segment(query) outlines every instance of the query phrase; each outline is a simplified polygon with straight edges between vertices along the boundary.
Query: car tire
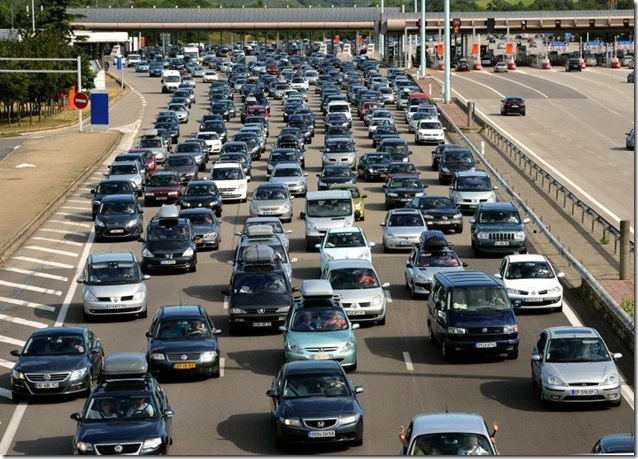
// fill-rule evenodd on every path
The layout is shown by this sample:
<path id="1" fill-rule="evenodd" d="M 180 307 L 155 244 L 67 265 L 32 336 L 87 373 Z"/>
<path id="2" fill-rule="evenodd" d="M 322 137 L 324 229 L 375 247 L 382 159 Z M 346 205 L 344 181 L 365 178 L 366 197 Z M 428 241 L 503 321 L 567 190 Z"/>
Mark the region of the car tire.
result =
<path id="1" fill-rule="evenodd" d="M 416 293 L 415 292 L 413 283 L 410 287 L 411 297 L 411 299 L 418 299 L 419 295 Z"/>
<path id="2" fill-rule="evenodd" d="M 220 376 L 220 369 L 218 366 L 217 370 L 211 373 L 211 378 L 219 378 Z"/>
<path id="3" fill-rule="evenodd" d="M 313 244 L 306 241 L 305 248 L 306 248 L 306 252 L 312 252 L 316 249 L 315 248 Z"/>
<path id="4" fill-rule="evenodd" d="M 507 355 L 508 359 L 512 359 L 513 360 L 518 359 L 519 354 L 519 350 L 517 346 L 516 349 L 512 351 L 507 352 Z"/>
<path id="5" fill-rule="evenodd" d="M 348 367 L 347 371 L 349 372 L 353 372 L 357 370 L 358 363 L 356 360 L 355 363 L 350 367 Z"/>
<path id="6" fill-rule="evenodd" d="M 277 450 L 285 451 L 287 446 L 284 440 L 280 438 L 276 438 L 275 441 L 275 446 Z"/>
<path id="7" fill-rule="evenodd" d="M 352 442 L 352 446 L 359 447 L 363 445 L 363 437 L 362 435 L 359 439 Z"/>
<path id="8" fill-rule="evenodd" d="M 193 273 L 197 271 L 197 264 L 195 261 L 187 270 L 187 272 L 191 272 Z"/>
<path id="9" fill-rule="evenodd" d="M 386 317 L 384 314 L 384 317 L 376 322 L 377 325 L 384 326 L 386 323 Z"/>
<path id="10" fill-rule="evenodd" d="M 522 116 L 526 116 L 526 114 L 524 110 L 522 113 Z"/>
<path id="11" fill-rule="evenodd" d="M 563 309 L 563 308 L 562 304 L 561 306 L 556 307 L 551 310 L 555 312 L 561 313 Z"/>
<path id="12" fill-rule="evenodd" d="M 145 309 L 143 311 L 139 313 L 139 318 L 146 319 L 148 316 L 148 311 L 149 310 Z"/>
<path id="13" fill-rule="evenodd" d="M 432 345 L 438 344 L 437 343 L 437 341 L 432 331 L 432 328 L 430 323 L 428 323 L 428 342 Z"/>

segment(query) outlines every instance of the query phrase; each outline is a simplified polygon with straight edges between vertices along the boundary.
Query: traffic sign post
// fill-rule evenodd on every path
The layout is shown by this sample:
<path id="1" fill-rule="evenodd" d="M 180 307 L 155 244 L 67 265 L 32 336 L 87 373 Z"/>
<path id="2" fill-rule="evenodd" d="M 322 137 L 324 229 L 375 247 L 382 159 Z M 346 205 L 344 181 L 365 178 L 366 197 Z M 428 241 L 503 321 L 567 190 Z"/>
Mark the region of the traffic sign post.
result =
<path id="1" fill-rule="evenodd" d="M 81 92 L 75 94 L 73 101 L 74 105 L 78 110 L 78 115 L 79 131 L 82 132 L 83 130 L 83 117 L 82 110 L 88 106 L 89 101 L 88 94 Z"/>

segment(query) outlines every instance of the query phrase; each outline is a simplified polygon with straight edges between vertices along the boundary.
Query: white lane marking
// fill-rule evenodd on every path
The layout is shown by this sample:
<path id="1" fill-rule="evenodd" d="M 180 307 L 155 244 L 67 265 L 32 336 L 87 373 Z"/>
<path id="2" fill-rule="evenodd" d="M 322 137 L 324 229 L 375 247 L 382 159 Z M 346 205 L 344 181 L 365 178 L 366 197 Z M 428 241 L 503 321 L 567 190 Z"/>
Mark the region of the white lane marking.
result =
<path id="1" fill-rule="evenodd" d="M 92 227 L 94 225 L 83 223 L 75 222 L 60 220 L 49 220 L 48 223 L 52 223 L 70 225 L 78 226 L 88 228 Z M 92 217 L 88 217 L 91 218 L 92 220 Z"/>
<path id="2" fill-rule="evenodd" d="M 77 257 L 78 255 L 77 253 L 59 250 L 46 248 L 47 247 L 35 246 L 25 246 L 25 248 L 33 250 L 36 250 L 49 253 L 66 256 L 73 257 Z"/>
<path id="3" fill-rule="evenodd" d="M 92 216 L 90 215 L 86 215 L 74 213 L 64 212 L 55 212 L 55 215 L 62 216 L 67 216 L 75 218 L 83 219 L 92 220 Z"/>
<path id="4" fill-rule="evenodd" d="M 17 288 L 23 290 L 33 291 L 35 292 L 48 294 L 52 294 L 60 297 L 62 292 L 58 290 L 48 289 L 43 288 L 29 285 L 25 284 L 21 284 L 0 280 L 0 285 Z"/>
<path id="5" fill-rule="evenodd" d="M 5 303 L 14 304 L 20 306 L 27 307 L 35 309 L 40 309 L 45 310 L 49 312 L 55 312 L 55 307 L 47 305 L 31 302 L 29 302 L 17 299 L 4 297 L 0 297 L 0 301 Z"/>
<path id="6" fill-rule="evenodd" d="M 220 368 L 220 377 L 222 377 L 224 376 L 225 368 L 225 358 L 221 357 L 220 358 L 220 364 L 219 362 Z"/>
<path id="7" fill-rule="evenodd" d="M 25 400 L 19 402 L 14 413 L 11 418 L 10 422 L 7 426 L 5 433 L 0 444 L 0 455 L 5 456 L 10 447 L 28 405 Z"/>
<path id="8" fill-rule="evenodd" d="M 82 211 L 88 211 L 89 208 L 85 206 L 60 206 L 61 209 L 77 210 Z"/>
<path id="9" fill-rule="evenodd" d="M 9 361 L 4 359 L 0 359 L 0 367 L 11 369 L 14 367 L 15 363 L 16 362 Z M 2 389 L 0 390 L 4 390 L 10 393 L 11 392 L 6 389 Z"/>
<path id="10" fill-rule="evenodd" d="M 25 341 L 15 339 L 15 338 L 8 337 L 6 336 L 0 335 L 0 342 L 8 344 L 10 344 L 18 346 L 23 347 L 25 343 Z"/>
<path id="11" fill-rule="evenodd" d="M 459 76 L 457 75 L 456 77 L 478 85 L 483 87 L 496 93 L 502 98 L 506 96 L 493 88 L 487 85 L 482 83 L 475 80 L 470 79 L 466 77 Z M 520 85 L 529 90 L 537 93 L 543 97 L 549 100 L 549 97 L 543 93 L 536 89 L 520 82 L 507 79 L 512 83 Z"/>
<path id="12" fill-rule="evenodd" d="M 35 236 L 37 237 L 32 237 L 32 239 L 37 240 L 45 241 L 55 243 L 71 245 L 76 246 L 83 246 L 83 243 L 73 241 L 69 241 L 57 239 L 47 238 L 43 237 L 39 237 Z"/>
<path id="13" fill-rule="evenodd" d="M 24 261 L 31 262 L 42 265 L 60 268 L 70 269 L 74 267 L 74 265 L 65 264 L 61 263 L 41 260 L 35 258 L 19 256 L 17 257 L 13 257 L 14 259 Z"/>
<path id="14" fill-rule="evenodd" d="M 409 352 L 403 352 L 403 357 L 406 365 L 407 371 L 414 371 L 414 366 L 413 366 Z"/>
<path id="15" fill-rule="evenodd" d="M 224 297 L 223 304 L 223 309 L 227 310 L 228 309 L 228 305 L 229 297 L 225 295 Z"/>
<path id="16" fill-rule="evenodd" d="M 55 229 L 44 228 L 40 228 L 39 231 L 51 232 L 59 234 L 69 235 L 82 236 L 86 236 L 86 233 L 80 232 L 71 232 L 63 230 Z"/>
<path id="17" fill-rule="evenodd" d="M 22 274 L 33 275 L 31 276 L 46 278 L 54 280 L 59 280 L 64 282 L 68 281 L 68 277 L 55 275 L 27 270 L 16 268 L 5 268 L 6 271 L 16 272 Z"/>
<path id="18" fill-rule="evenodd" d="M 86 204 L 87 204 L 87 200 L 85 199 L 70 199 L 65 202 L 73 203 Z M 91 190 L 87 188 L 87 191 Z"/>
<path id="19" fill-rule="evenodd" d="M 18 318 L 3 314 L 0 314 L 0 320 L 27 326 L 39 329 L 46 328 L 50 325 L 44 323 Z"/>
<path id="20" fill-rule="evenodd" d="M 385 289 L 384 290 L 384 291 L 386 298 L 387 303 L 392 303 L 392 298 L 389 290 Z"/>

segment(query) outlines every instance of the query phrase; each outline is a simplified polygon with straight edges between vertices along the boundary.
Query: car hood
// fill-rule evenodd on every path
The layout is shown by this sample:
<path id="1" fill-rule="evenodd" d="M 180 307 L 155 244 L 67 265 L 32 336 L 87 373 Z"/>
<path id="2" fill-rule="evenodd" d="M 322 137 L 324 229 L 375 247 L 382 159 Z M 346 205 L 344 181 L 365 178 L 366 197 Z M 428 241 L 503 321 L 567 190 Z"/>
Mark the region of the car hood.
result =
<path id="1" fill-rule="evenodd" d="M 156 256 L 159 254 L 167 253 L 182 252 L 186 251 L 190 246 L 189 241 L 183 240 L 165 240 L 161 241 L 147 241 L 144 246 L 147 249 Z"/>
<path id="2" fill-rule="evenodd" d="M 246 183 L 246 180 L 241 179 L 243 180 L 214 180 L 214 181 L 216 185 L 219 189 L 232 188 L 238 188 L 240 184 L 245 183 Z"/>
<path id="3" fill-rule="evenodd" d="M 365 254 L 369 259 L 370 255 L 370 247 L 345 247 L 343 248 L 323 248 L 323 254 L 330 256 L 333 259 L 359 259 Z"/>
<path id="4" fill-rule="evenodd" d="M 412 227 L 386 227 L 385 232 L 387 234 L 392 234 L 396 236 L 406 236 L 419 237 L 426 228 L 421 226 L 416 226 Z"/>
<path id="5" fill-rule="evenodd" d="M 494 190 L 478 191 L 451 190 L 453 194 L 462 199 L 473 199 L 484 200 L 494 196 Z"/>
<path id="6" fill-rule="evenodd" d="M 334 293 L 340 296 L 342 303 L 362 303 L 369 302 L 376 296 L 383 293 L 383 289 L 380 287 L 375 288 L 359 289 L 334 289 Z"/>
<path id="7" fill-rule="evenodd" d="M 350 329 L 342 330 L 311 332 L 301 332 L 288 330 L 285 341 L 289 341 L 292 340 L 300 346 L 306 348 L 310 347 L 317 348 L 340 348 L 350 339 L 354 339 L 354 332 Z"/>
<path id="8" fill-rule="evenodd" d="M 269 181 L 270 183 L 281 184 L 296 183 L 300 182 L 305 181 L 305 177 L 273 177 L 271 176 Z"/>
<path id="9" fill-rule="evenodd" d="M 205 339 L 190 339 L 168 340 L 150 339 L 149 344 L 149 352 L 186 353 L 201 352 L 218 349 L 217 339 L 207 338 Z"/>
<path id="10" fill-rule="evenodd" d="M 174 186 L 148 186 L 145 188 L 145 192 L 148 193 L 162 193 L 177 192 L 180 190 L 181 186 L 176 185 Z"/>
<path id="11" fill-rule="evenodd" d="M 459 171 L 473 170 L 476 166 L 476 165 L 472 163 L 462 162 L 447 162 L 442 164 L 441 163 L 441 168 L 445 168 L 450 170 Z"/>
<path id="12" fill-rule="evenodd" d="M 423 193 L 423 189 L 414 188 L 410 187 L 401 187 L 397 188 L 389 188 L 387 189 L 387 193 L 411 193 L 409 194 Z"/>
<path id="13" fill-rule="evenodd" d="M 112 178 L 125 179 L 130 181 L 140 179 L 140 175 L 138 174 L 113 174 L 108 176 L 108 178 Z"/>
<path id="14" fill-rule="evenodd" d="M 429 215 L 435 217 L 448 216 L 452 216 L 456 215 L 460 213 L 458 210 L 454 209 L 421 209 L 421 213 L 424 215 Z"/>
<path id="15" fill-rule="evenodd" d="M 352 182 L 356 179 L 353 177 L 349 177 L 345 176 L 347 177 L 320 177 L 317 179 L 321 182 L 333 184 L 334 183 L 347 183 Z"/>
<path id="16" fill-rule="evenodd" d="M 180 174 L 188 173 L 197 171 L 197 166 L 195 165 L 191 165 L 193 166 L 174 166 L 166 167 L 165 170 L 170 170 L 175 171 Z"/>
<path id="17" fill-rule="evenodd" d="M 422 279 L 432 280 L 434 275 L 438 272 L 459 271 L 465 270 L 463 266 L 453 266 L 451 267 L 421 267 L 413 268 L 415 276 Z"/>
<path id="18" fill-rule="evenodd" d="M 123 214 L 119 215 L 98 215 L 100 221 L 109 224 L 117 224 L 119 223 L 124 224 L 129 222 L 133 220 L 139 219 L 140 215 L 138 214 Z"/>
<path id="19" fill-rule="evenodd" d="M 495 327 L 500 329 L 505 325 L 512 325 L 516 323 L 516 318 L 512 309 L 499 310 L 497 309 L 491 309 L 478 312 L 470 311 L 460 311 L 450 310 L 446 311 L 446 319 L 449 326 L 464 328 L 474 328 Z"/>
<path id="20" fill-rule="evenodd" d="M 273 207 L 280 207 L 288 203 L 288 199 L 281 199 L 277 200 L 260 200 L 252 201 L 251 206 L 252 207 L 256 208 Z"/>
<path id="21" fill-rule="evenodd" d="M 577 383 L 585 383 L 598 384 L 607 376 L 613 373 L 617 373 L 616 364 L 612 361 L 604 362 L 579 362 L 553 363 L 545 362 L 544 367 L 544 372 L 548 374 L 552 374 L 558 377 L 568 384 Z"/>
<path id="22" fill-rule="evenodd" d="M 529 278 L 525 279 L 507 279 L 503 281 L 506 287 L 518 290 L 522 290 L 538 292 L 550 289 L 560 285 L 557 278 L 545 279 L 534 279 Z"/>
<path id="23" fill-rule="evenodd" d="M 134 441 L 141 442 L 148 438 L 158 437 L 162 436 L 161 422 L 161 418 L 157 417 L 149 420 L 142 420 L 136 419 L 132 420 L 94 421 L 87 421 L 82 423 L 79 427 L 76 436 L 78 440 L 94 444 L 108 442 L 124 443 Z"/>
<path id="24" fill-rule="evenodd" d="M 194 203 L 198 203 L 200 202 L 205 203 L 217 201 L 220 199 L 218 196 L 208 195 L 210 196 L 182 196 L 182 202 Z"/>
<path id="25" fill-rule="evenodd" d="M 354 410 L 354 399 L 350 397 L 306 397 L 284 400 L 283 404 L 284 413 L 285 417 L 293 416 L 303 418 L 315 418 L 336 417 L 342 414 L 352 413 Z"/>
<path id="26" fill-rule="evenodd" d="M 477 224 L 476 227 L 478 231 L 497 232 L 509 232 L 524 231 L 523 224 L 487 224 L 483 223 L 481 224 Z"/>
<path id="27" fill-rule="evenodd" d="M 37 373 L 50 372 L 55 372 L 72 371 L 87 367 L 88 363 L 84 354 L 72 355 L 46 356 L 21 356 L 14 367 L 15 370 L 26 373 L 37 372 Z"/>
<path id="28" fill-rule="evenodd" d="M 143 282 L 138 283 L 123 284 L 103 285 L 85 285 L 85 289 L 91 292 L 95 296 L 99 298 L 110 297 L 132 296 L 143 286 Z"/>
<path id="29" fill-rule="evenodd" d="M 246 294 L 231 295 L 229 298 L 229 307 L 239 307 L 244 308 L 246 307 L 261 308 L 272 306 L 280 307 L 283 306 L 290 306 L 292 299 L 291 295 L 283 294 L 263 293 L 254 295 Z"/>
<path id="30" fill-rule="evenodd" d="M 386 169 L 388 168 L 389 162 L 372 162 L 374 163 L 369 163 L 365 165 L 365 168 L 382 169 Z"/>

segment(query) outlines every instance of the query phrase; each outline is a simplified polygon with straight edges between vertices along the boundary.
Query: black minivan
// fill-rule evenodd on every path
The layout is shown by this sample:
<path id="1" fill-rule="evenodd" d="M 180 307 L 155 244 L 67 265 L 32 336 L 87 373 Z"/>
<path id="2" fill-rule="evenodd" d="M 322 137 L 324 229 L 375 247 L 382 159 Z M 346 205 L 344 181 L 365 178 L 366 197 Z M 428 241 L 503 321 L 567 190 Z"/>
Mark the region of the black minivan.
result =
<path id="1" fill-rule="evenodd" d="M 517 304 L 512 305 L 503 285 L 491 276 L 481 271 L 455 271 L 439 272 L 434 275 L 430 294 L 428 298 L 428 311 L 427 324 L 430 343 L 441 345 L 443 359 L 449 361 L 457 354 L 506 354 L 508 358 L 514 359 L 518 358 L 519 335 L 516 316 L 513 309 Z"/>

